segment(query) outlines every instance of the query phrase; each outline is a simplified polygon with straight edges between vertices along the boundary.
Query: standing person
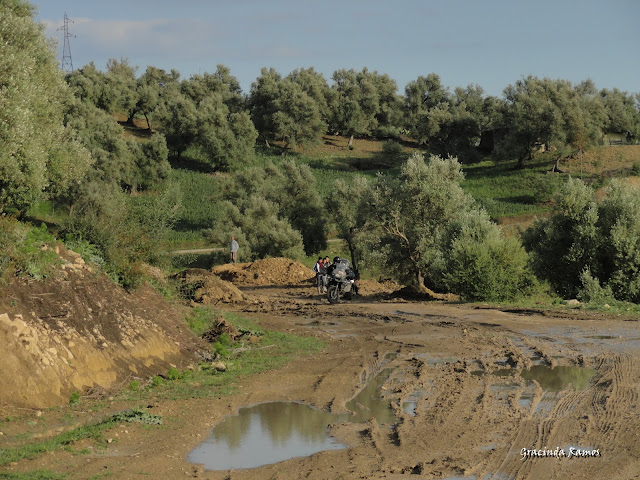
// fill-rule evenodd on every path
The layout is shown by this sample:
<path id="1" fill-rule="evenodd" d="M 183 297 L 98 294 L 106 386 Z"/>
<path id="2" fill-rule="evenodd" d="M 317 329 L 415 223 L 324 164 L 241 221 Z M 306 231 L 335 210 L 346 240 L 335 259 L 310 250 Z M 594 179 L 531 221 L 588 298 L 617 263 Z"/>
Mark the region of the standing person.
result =
<path id="1" fill-rule="evenodd" d="M 239 245 L 234 236 L 231 237 L 230 248 L 230 255 L 231 261 L 234 265 L 235 264 L 237 259 L 237 254 L 239 247 Z"/>
<path id="2" fill-rule="evenodd" d="M 318 292 L 320 296 L 322 293 L 323 281 L 324 269 L 324 265 L 322 257 L 318 257 L 318 259 L 313 268 L 313 270 L 316 274 L 316 280 Z"/>

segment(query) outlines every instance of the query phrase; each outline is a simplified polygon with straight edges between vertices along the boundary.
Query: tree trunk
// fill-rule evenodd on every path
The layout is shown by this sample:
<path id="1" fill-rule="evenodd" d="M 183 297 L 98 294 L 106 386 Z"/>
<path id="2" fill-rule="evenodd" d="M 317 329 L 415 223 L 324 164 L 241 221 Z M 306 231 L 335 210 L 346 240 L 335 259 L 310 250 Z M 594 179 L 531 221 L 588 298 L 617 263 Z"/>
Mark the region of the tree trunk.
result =
<path id="1" fill-rule="evenodd" d="M 346 239 L 347 244 L 350 254 L 351 258 L 351 262 L 354 270 L 358 271 L 357 265 L 355 251 L 355 247 L 352 242 L 348 239 Z"/>
<path id="2" fill-rule="evenodd" d="M 351 135 L 349 140 L 348 143 L 348 149 L 353 149 L 353 137 L 354 139 L 353 135 Z"/>
<path id="3" fill-rule="evenodd" d="M 152 127 L 149 120 L 148 115 L 145 113 L 144 115 L 148 126 L 148 130 L 151 131 L 152 131 Z"/>
<path id="4" fill-rule="evenodd" d="M 134 109 L 130 114 L 126 122 L 128 125 L 135 126 L 134 120 L 136 112 Z"/>

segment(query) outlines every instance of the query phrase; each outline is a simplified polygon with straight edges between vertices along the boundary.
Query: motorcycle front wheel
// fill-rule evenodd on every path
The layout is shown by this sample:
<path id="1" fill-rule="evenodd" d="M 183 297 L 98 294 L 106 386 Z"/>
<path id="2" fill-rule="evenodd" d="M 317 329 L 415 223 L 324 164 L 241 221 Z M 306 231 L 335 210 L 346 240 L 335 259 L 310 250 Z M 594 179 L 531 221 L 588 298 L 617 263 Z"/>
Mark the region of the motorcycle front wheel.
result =
<path id="1" fill-rule="evenodd" d="M 328 289 L 327 293 L 327 297 L 330 303 L 334 304 L 339 302 L 339 287 L 336 285 L 331 285 Z"/>

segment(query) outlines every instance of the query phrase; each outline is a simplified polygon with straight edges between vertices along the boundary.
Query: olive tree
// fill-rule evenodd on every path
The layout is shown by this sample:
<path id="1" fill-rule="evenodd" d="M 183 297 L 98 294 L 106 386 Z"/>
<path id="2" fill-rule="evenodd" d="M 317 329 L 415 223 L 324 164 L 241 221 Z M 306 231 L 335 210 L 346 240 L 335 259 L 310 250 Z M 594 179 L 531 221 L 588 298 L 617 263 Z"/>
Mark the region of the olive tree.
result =
<path id="1" fill-rule="evenodd" d="M 43 28 L 33 21 L 33 7 L 21 0 L 8 0 L 3 2 L 0 11 L 0 43 L 2 47 L 0 58 L 0 212 L 8 207 L 22 209 L 47 196 L 62 195 L 74 184 L 83 178 L 91 163 L 91 158 L 86 150 L 77 142 L 73 130 L 64 126 L 64 114 L 72 97 L 71 91 L 65 83 L 57 63 L 54 50 L 43 35 Z"/>
<path id="2" fill-rule="evenodd" d="M 432 156 L 427 162 L 421 154 L 413 154 L 402 167 L 398 179 L 382 177 L 371 187 L 367 212 L 368 248 L 378 252 L 383 266 L 401 280 L 410 282 L 421 288 L 425 286 L 460 294 L 467 298 L 478 299 L 510 298 L 522 290 L 530 280 L 526 266 L 527 257 L 520 243 L 504 238 L 498 226 L 492 223 L 485 212 L 477 207 L 473 198 L 462 190 L 460 183 L 464 177 L 457 159 Z"/>

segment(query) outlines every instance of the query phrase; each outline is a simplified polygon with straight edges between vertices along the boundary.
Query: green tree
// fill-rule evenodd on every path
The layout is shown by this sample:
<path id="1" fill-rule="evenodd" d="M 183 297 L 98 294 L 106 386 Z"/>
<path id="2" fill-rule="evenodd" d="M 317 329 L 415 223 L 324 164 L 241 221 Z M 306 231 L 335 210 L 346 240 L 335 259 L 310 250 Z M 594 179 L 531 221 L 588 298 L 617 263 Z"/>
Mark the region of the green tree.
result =
<path id="1" fill-rule="evenodd" d="M 230 113 L 221 96 L 217 94 L 212 94 L 200 102 L 196 114 L 196 131 L 193 143 L 200 146 L 206 157 L 207 163 L 215 170 L 227 170 L 240 167 L 253 156 L 255 142 L 258 135 L 247 112 Z"/>
<path id="2" fill-rule="evenodd" d="M 181 92 L 186 96 L 198 104 L 212 94 L 218 94 L 231 113 L 240 113 L 247 109 L 246 102 L 241 89 L 239 81 L 232 75 L 229 68 L 220 64 L 213 74 L 205 72 L 203 75 L 194 75 L 189 79 L 181 83 Z"/>
<path id="3" fill-rule="evenodd" d="M 196 104 L 189 98 L 183 95 L 178 91 L 174 89 L 170 89 L 165 93 L 163 101 L 158 107 L 156 112 L 155 117 L 159 130 L 163 133 L 166 138 L 168 149 L 173 156 L 180 158 L 189 146 L 193 145 L 199 133 L 199 124 L 200 120 L 198 110 Z"/>
<path id="4" fill-rule="evenodd" d="M 526 286 L 530 279 L 526 265 L 527 257 L 521 245 L 503 237 L 499 227 L 492 223 L 485 212 L 477 207 L 472 197 L 463 191 L 459 184 L 464 177 L 457 159 L 432 156 L 427 163 L 422 155 L 415 154 L 402 167 L 398 179 L 381 178 L 371 190 L 370 196 L 364 204 L 370 206 L 366 211 L 369 249 L 378 252 L 384 267 L 402 281 L 410 281 L 421 289 L 425 285 L 432 288 L 445 289 L 472 299 L 512 298 Z"/>
<path id="5" fill-rule="evenodd" d="M 640 112 L 639 105 L 634 96 L 615 88 L 613 90 L 603 89 L 600 93 L 604 106 L 607 117 L 604 128 L 608 132 L 626 133 L 630 141 L 640 138 Z"/>
<path id="6" fill-rule="evenodd" d="M 335 225 L 338 236 L 344 240 L 349 251 L 353 268 L 357 270 L 358 266 L 365 256 L 366 249 L 364 236 L 367 218 L 363 213 L 367 211 L 366 203 L 371 195 L 371 186 L 365 176 L 357 175 L 349 184 L 340 179 L 335 181 L 332 189 L 325 201 L 329 220 Z"/>
<path id="7" fill-rule="evenodd" d="M 309 72 L 297 72 L 284 79 L 273 69 L 268 70 L 263 68 L 260 76 L 252 85 L 249 103 L 251 110 L 251 117 L 259 133 L 268 144 L 272 141 L 281 141 L 283 145 L 283 151 L 289 147 L 298 144 L 312 144 L 317 142 L 326 131 L 327 126 L 323 120 L 321 110 L 326 107 L 326 100 L 319 84 L 319 79 Z"/>
<path id="8" fill-rule="evenodd" d="M 285 222 L 300 235 L 303 240 L 304 250 L 308 255 L 316 253 L 327 246 L 327 230 L 323 202 L 317 191 L 314 178 L 310 168 L 306 165 L 300 165 L 291 160 L 286 160 L 278 167 L 272 164 L 268 164 L 264 167 L 254 167 L 238 171 L 223 184 L 220 193 L 220 199 L 228 201 L 242 211 L 246 210 L 246 204 L 250 198 L 260 198 L 270 205 L 276 206 L 276 216 Z M 248 225 L 242 228 L 245 236 L 251 237 L 251 232 L 247 231 Z"/>
<path id="9" fill-rule="evenodd" d="M 333 93 L 330 100 L 331 116 L 329 124 L 332 131 L 339 132 L 345 135 L 364 136 L 369 136 L 377 134 L 387 135 L 396 132 L 398 125 L 393 125 L 394 122 L 399 121 L 399 110 L 400 104 L 396 94 L 397 87 L 394 81 L 386 75 L 380 75 L 365 68 L 361 71 L 340 69 L 334 72 L 331 89 Z"/>
<path id="10" fill-rule="evenodd" d="M 405 126 L 410 135 L 420 143 L 427 143 L 439 130 L 442 123 L 449 120 L 449 110 L 450 94 L 447 88 L 443 86 L 437 74 L 432 73 L 425 77 L 421 76 L 414 81 L 409 82 L 405 88 L 404 102 Z"/>
<path id="11" fill-rule="evenodd" d="M 532 253 L 533 267 L 538 277 L 547 280 L 556 291 L 567 298 L 574 298 L 577 294 L 580 286 L 579 277 L 586 267 L 598 277 L 601 273 L 598 267 L 598 245 L 600 241 L 597 225 L 599 216 L 594 191 L 580 180 L 570 178 L 556 194 L 554 210 L 551 218 L 538 220 L 525 233 L 523 240 L 525 248 Z"/>
<path id="12" fill-rule="evenodd" d="M 530 76 L 504 88 L 505 99 L 503 116 L 505 134 L 500 140 L 497 146 L 496 152 L 499 158 L 511 159 L 515 157 L 518 162 L 518 167 L 524 167 L 526 161 L 532 159 L 535 145 L 552 145 L 557 137 L 564 133 L 562 111 L 553 100 L 557 89 L 553 81 L 549 79 L 540 79 Z"/>
<path id="13" fill-rule="evenodd" d="M 70 187 L 83 178 L 91 163 L 90 155 L 75 139 L 74 132 L 63 124 L 64 113 L 72 97 L 72 93 L 65 83 L 55 58 L 55 52 L 43 35 L 43 27 L 36 24 L 33 19 L 33 7 L 26 2 L 18 0 L 3 1 L 0 11 L 0 43 L 2 47 L 0 58 L 0 212 L 9 207 L 22 209 L 47 196 L 63 195 Z"/>
<path id="14" fill-rule="evenodd" d="M 600 235 L 598 267 L 593 269 L 601 282 L 611 289 L 616 299 L 640 303 L 640 190 L 636 187 L 630 186 L 618 181 L 613 181 L 606 190 L 606 195 L 598 207 L 599 217 L 597 226 Z"/>

